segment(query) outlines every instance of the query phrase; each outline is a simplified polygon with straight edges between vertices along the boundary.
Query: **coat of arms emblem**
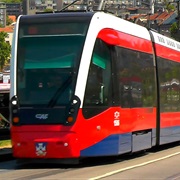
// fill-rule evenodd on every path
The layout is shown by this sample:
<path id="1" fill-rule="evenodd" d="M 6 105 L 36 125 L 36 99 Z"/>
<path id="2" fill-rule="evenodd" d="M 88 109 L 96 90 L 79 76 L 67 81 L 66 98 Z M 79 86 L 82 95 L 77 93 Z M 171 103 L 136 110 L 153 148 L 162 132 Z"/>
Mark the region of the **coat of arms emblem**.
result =
<path id="1" fill-rule="evenodd" d="M 47 152 L 46 146 L 47 148 L 47 143 L 36 143 L 35 147 L 36 145 L 36 155 L 39 156 L 45 156 Z"/>

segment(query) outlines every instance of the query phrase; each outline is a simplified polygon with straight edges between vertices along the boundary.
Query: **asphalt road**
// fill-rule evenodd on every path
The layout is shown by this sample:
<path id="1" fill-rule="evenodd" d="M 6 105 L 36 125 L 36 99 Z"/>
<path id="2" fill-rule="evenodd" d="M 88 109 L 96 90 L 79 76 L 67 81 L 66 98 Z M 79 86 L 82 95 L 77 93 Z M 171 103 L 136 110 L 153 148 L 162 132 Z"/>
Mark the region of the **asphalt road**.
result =
<path id="1" fill-rule="evenodd" d="M 134 155 L 129 156 L 125 156 L 110 158 L 97 158 L 85 160 L 82 164 L 76 165 L 45 164 L 39 164 L 17 165 L 15 160 L 3 162 L 0 163 L 0 179 L 2 180 L 6 179 L 17 180 L 30 180 L 34 179 L 39 180 L 43 179 L 44 180 L 68 179 L 69 180 L 73 179 L 84 180 L 111 179 L 111 180 L 115 179 L 142 180 L 148 179 L 167 180 L 176 180 L 180 179 L 180 143 L 166 149 L 163 149 L 157 152 L 151 151 Z"/>
<path id="2" fill-rule="evenodd" d="M 174 156 L 151 163 L 147 164 L 141 164 L 138 168 L 137 165 L 128 168 L 130 168 L 131 169 L 121 171 L 119 168 L 118 172 L 111 172 L 111 174 L 100 179 L 106 180 L 119 179 L 126 179 L 131 180 L 136 179 L 140 180 L 149 179 L 169 180 L 176 180 L 180 179 L 180 154 Z M 178 160 L 179 158 L 179 162 Z"/>

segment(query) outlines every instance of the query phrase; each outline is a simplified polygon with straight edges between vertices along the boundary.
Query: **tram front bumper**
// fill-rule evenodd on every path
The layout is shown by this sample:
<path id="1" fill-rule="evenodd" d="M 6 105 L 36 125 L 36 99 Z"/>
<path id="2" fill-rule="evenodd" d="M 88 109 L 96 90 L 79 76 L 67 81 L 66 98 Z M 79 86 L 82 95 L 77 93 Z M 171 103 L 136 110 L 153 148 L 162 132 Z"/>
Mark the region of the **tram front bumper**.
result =
<path id="1" fill-rule="evenodd" d="M 76 133 L 71 132 L 65 133 L 67 132 L 43 132 L 33 133 L 27 132 L 29 133 L 23 132 L 18 132 L 17 134 L 13 132 L 12 142 L 13 156 L 16 158 L 77 158 L 80 156 L 79 141 Z"/>

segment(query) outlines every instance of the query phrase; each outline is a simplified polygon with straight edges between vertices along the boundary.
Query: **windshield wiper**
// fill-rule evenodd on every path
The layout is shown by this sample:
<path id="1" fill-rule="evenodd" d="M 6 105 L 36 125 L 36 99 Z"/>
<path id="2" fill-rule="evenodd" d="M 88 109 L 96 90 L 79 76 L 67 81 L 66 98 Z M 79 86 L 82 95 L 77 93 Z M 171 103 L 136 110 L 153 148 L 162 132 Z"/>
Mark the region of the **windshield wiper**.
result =
<path id="1" fill-rule="evenodd" d="M 72 78 L 70 75 L 65 82 L 64 82 L 62 86 L 59 87 L 53 96 L 50 100 L 47 107 L 51 107 L 55 106 L 55 105 L 60 97 L 61 97 L 62 94 L 66 89 L 72 80 Z"/>

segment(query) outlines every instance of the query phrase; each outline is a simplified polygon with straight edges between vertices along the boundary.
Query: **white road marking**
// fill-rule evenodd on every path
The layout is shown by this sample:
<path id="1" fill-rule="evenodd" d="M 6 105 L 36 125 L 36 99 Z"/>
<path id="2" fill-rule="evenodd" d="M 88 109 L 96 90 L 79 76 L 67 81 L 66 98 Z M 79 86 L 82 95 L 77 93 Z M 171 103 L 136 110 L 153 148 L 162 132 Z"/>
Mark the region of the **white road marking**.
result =
<path id="1" fill-rule="evenodd" d="M 180 154 L 180 152 L 177 152 L 172 154 L 156 159 L 152 160 L 142 163 L 132 166 L 131 166 L 124 168 L 109 172 L 110 173 L 106 173 L 102 175 L 88 179 L 91 180 L 96 180 L 107 177 L 108 176 L 110 176 L 124 171 L 132 169 L 138 167 L 146 165 L 152 163 L 162 160 L 169 158 L 173 156 L 178 155 Z"/>

